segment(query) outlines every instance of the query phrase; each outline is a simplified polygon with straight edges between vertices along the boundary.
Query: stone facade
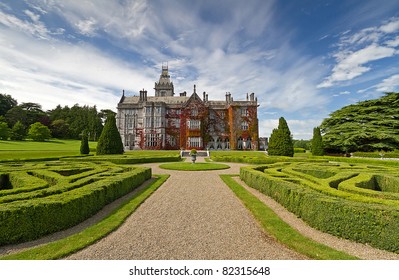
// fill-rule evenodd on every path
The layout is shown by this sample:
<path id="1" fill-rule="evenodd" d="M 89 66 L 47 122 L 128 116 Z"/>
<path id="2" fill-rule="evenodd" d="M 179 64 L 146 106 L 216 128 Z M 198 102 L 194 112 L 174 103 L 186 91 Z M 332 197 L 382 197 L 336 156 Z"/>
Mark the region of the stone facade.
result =
<path id="1" fill-rule="evenodd" d="M 259 144 L 258 138 L 257 99 L 253 93 L 247 95 L 245 101 L 234 101 L 230 93 L 225 93 L 226 100 L 208 100 L 208 94 L 203 91 L 202 98 L 197 94 L 195 84 L 192 94 L 188 97 L 186 91 L 175 96 L 173 84 L 170 80 L 167 66 L 163 66 L 159 81 L 155 83 L 155 96 L 148 96 L 147 91 L 142 89 L 139 96 L 125 96 L 124 90 L 117 108 L 117 125 L 126 150 L 141 149 L 211 149 L 226 150 L 230 149 L 239 150 L 258 150 Z"/>

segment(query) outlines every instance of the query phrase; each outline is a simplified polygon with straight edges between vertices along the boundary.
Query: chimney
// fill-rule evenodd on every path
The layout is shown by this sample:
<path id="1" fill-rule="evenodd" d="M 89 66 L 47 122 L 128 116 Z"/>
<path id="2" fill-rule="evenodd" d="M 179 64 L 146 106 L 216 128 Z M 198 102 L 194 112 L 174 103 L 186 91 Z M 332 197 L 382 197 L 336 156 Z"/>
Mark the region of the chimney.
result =
<path id="1" fill-rule="evenodd" d="M 254 93 L 251 93 L 250 96 L 250 101 L 254 101 Z"/>
<path id="2" fill-rule="evenodd" d="M 208 94 L 206 94 L 206 102 L 208 102 Z"/>
<path id="3" fill-rule="evenodd" d="M 246 101 L 250 100 L 249 99 L 248 92 L 246 96 Z"/>
<path id="4" fill-rule="evenodd" d="M 205 103 L 206 99 L 206 92 L 204 90 L 203 95 L 203 100 Z"/>
<path id="5" fill-rule="evenodd" d="M 143 97 L 144 101 L 147 101 L 147 91 L 143 91 L 143 95 L 144 93 Z"/>

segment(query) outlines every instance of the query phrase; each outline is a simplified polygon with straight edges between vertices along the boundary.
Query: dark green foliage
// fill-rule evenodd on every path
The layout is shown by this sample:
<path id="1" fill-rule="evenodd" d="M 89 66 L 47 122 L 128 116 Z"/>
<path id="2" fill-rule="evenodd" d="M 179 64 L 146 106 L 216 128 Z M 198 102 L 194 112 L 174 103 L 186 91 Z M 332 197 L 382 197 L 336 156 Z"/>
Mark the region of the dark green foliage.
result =
<path id="1" fill-rule="evenodd" d="M 80 153 L 83 154 L 88 154 L 90 153 L 90 149 L 89 147 L 87 134 L 84 132 L 82 135 L 82 137 L 80 149 Z"/>
<path id="2" fill-rule="evenodd" d="M 36 141 L 43 141 L 47 140 L 51 138 L 51 133 L 50 129 L 46 126 L 40 123 L 41 122 L 36 122 L 30 126 L 30 128 L 28 132 L 28 137 L 33 140 Z"/>
<path id="3" fill-rule="evenodd" d="M 83 130 L 87 130 L 89 140 L 97 141 L 101 133 L 103 127 L 102 122 L 103 113 L 97 111 L 96 107 L 83 106 L 83 108 L 76 103 L 73 107 L 69 108 L 68 106 L 62 107 L 59 105 L 54 109 L 48 112 L 52 123 L 51 128 L 55 131 L 59 138 L 80 139 L 80 135 Z"/>
<path id="4" fill-rule="evenodd" d="M 288 127 L 287 123 L 283 117 L 282 116 L 279 120 L 279 124 L 277 129 L 274 129 L 269 140 L 269 143 L 268 154 L 272 156 L 287 156 L 291 157 L 294 155 L 294 151 L 291 133 Z"/>
<path id="5" fill-rule="evenodd" d="M 306 153 L 306 150 L 304 148 L 300 148 L 294 147 L 294 153 Z"/>
<path id="6" fill-rule="evenodd" d="M 0 94 L 0 116 L 4 116 L 7 112 L 7 111 L 16 106 L 17 106 L 17 101 L 10 96 L 11 95 L 4 94 Z"/>
<path id="7" fill-rule="evenodd" d="M 97 147 L 97 155 L 116 154 L 123 154 L 124 150 L 123 144 L 118 130 L 116 126 L 116 120 L 114 115 L 109 114 L 98 142 Z"/>
<path id="8" fill-rule="evenodd" d="M 8 139 L 10 135 L 10 130 L 7 124 L 8 123 L 2 122 L 0 122 L 0 139 L 3 140 L 8 140 Z"/>
<path id="9" fill-rule="evenodd" d="M 387 93 L 379 99 L 358 102 L 357 104 L 346 106 L 330 114 L 331 116 L 323 121 L 320 127 L 323 133 L 323 140 L 326 152 L 335 153 L 339 152 L 344 153 L 348 153 L 356 151 L 361 151 L 366 152 L 380 150 L 390 151 L 399 148 L 399 93 Z"/>
<path id="10" fill-rule="evenodd" d="M 293 140 L 294 148 L 302 148 L 306 150 L 310 150 L 311 146 L 311 140 L 294 140 L 296 139 Z"/>
<path id="11" fill-rule="evenodd" d="M 21 123 L 23 122 L 18 121 L 13 127 L 11 131 L 11 135 L 10 138 L 11 140 L 15 140 L 20 141 L 25 139 L 26 137 L 26 133 L 25 126 Z"/>
<path id="12" fill-rule="evenodd" d="M 311 149 L 312 155 L 317 156 L 323 156 L 324 154 L 323 140 L 321 134 L 320 129 L 319 127 L 315 127 L 313 130 L 313 135 Z"/>
<path id="13" fill-rule="evenodd" d="M 69 136 L 69 124 L 63 119 L 58 119 L 51 122 L 50 129 L 52 134 L 54 138 L 63 139 L 67 139 Z"/>

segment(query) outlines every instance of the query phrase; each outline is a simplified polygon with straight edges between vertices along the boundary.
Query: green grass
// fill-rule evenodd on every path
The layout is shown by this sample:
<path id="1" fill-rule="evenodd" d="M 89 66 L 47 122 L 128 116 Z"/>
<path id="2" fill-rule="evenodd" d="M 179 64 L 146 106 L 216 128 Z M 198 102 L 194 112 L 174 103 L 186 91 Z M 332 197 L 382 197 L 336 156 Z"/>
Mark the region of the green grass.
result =
<path id="1" fill-rule="evenodd" d="M 179 163 L 174 163 L 162 164 L 158 167 L 165 169 L 171 170 L 190 171 L 201 171 L 214 170 L 227 169 L 231 167 L 225 164 L 211 163 L 195 163 L 195 164 L 187 162 L 177 162 Z"/>
<path id="2" fill-rule="evenodd" d="M 41 142 L 29 141 L 0 141 L 0 161 L 25 160 L 44 160 L 57 159 L 61 157 L 76 156 L 80 156 L 80 140 L 61 140 L 53 139 L 50 141 Z M 89 146 L 92 151 L 96 148 L 97 142 L 89 142 Z"/>
<path id="3" fill-rule="evenodd" d="M 283 244 L 296 251 L 313 259 L 330 260 L 335 260 L 358 259 L 358 258 L 316 242 L 302 235 L 282 220 L 268 207 L 234 180 L 231 175 L 220 175 L 223 181 L 226 183 L 260 223 L 264 230 Z"/>
<path id="4" fill-rule="evenodd" d="M 166 181 L 169 175 L 156 175 L 157 179 L 155 180 L 148 186 L 139 192 L 130 200 L 120 206 L 100 222 L 76 234 L 70 236 L 64 239 L 18 253 L 5 256 L 0 259 L 7 260 L 40 260 L 59 259 L 71 254 L 88 246 L 96 242 L 118 228 L 146 199 Z"/>

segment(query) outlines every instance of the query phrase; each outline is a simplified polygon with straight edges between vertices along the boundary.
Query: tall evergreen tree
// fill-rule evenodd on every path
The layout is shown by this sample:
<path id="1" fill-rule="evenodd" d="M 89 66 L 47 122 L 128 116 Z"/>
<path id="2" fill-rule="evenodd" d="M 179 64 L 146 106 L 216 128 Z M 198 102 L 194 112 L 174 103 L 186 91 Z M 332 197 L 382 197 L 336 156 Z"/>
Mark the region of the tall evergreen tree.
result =
<path id="1" fill-rule="evenodd" d="M 320 129 L 319 127 L 315 127 L 313 130 L 313 135 L 311 149 L 312 155 L 317 156 L 322 156 L 324 155 L 324 151 L 323 142 L 321 134 Z"/>
<path id="2" fill-rule="evenodd" d="M 124 150 L 122 140 L 117 128 L 116 124 L 116 120 L 114 115 L 108 115 L 102 132 L 99 138 L 97 146 L 97 155 L 112 154 L 123 154 Z"/>
<path id="3" fill-rule="evenodd" d="M 288 156 L 292 157 L 294 155 L 294 151 L 292 137 L 288 125 L 286 121 L 282 116 L 279 120 L 279 124 L 277 129 L 274 129 L 271 136 L 269 141 L 269 145 L 268 154 L 274 156 L 272 155 L 279 156 Z"/>

